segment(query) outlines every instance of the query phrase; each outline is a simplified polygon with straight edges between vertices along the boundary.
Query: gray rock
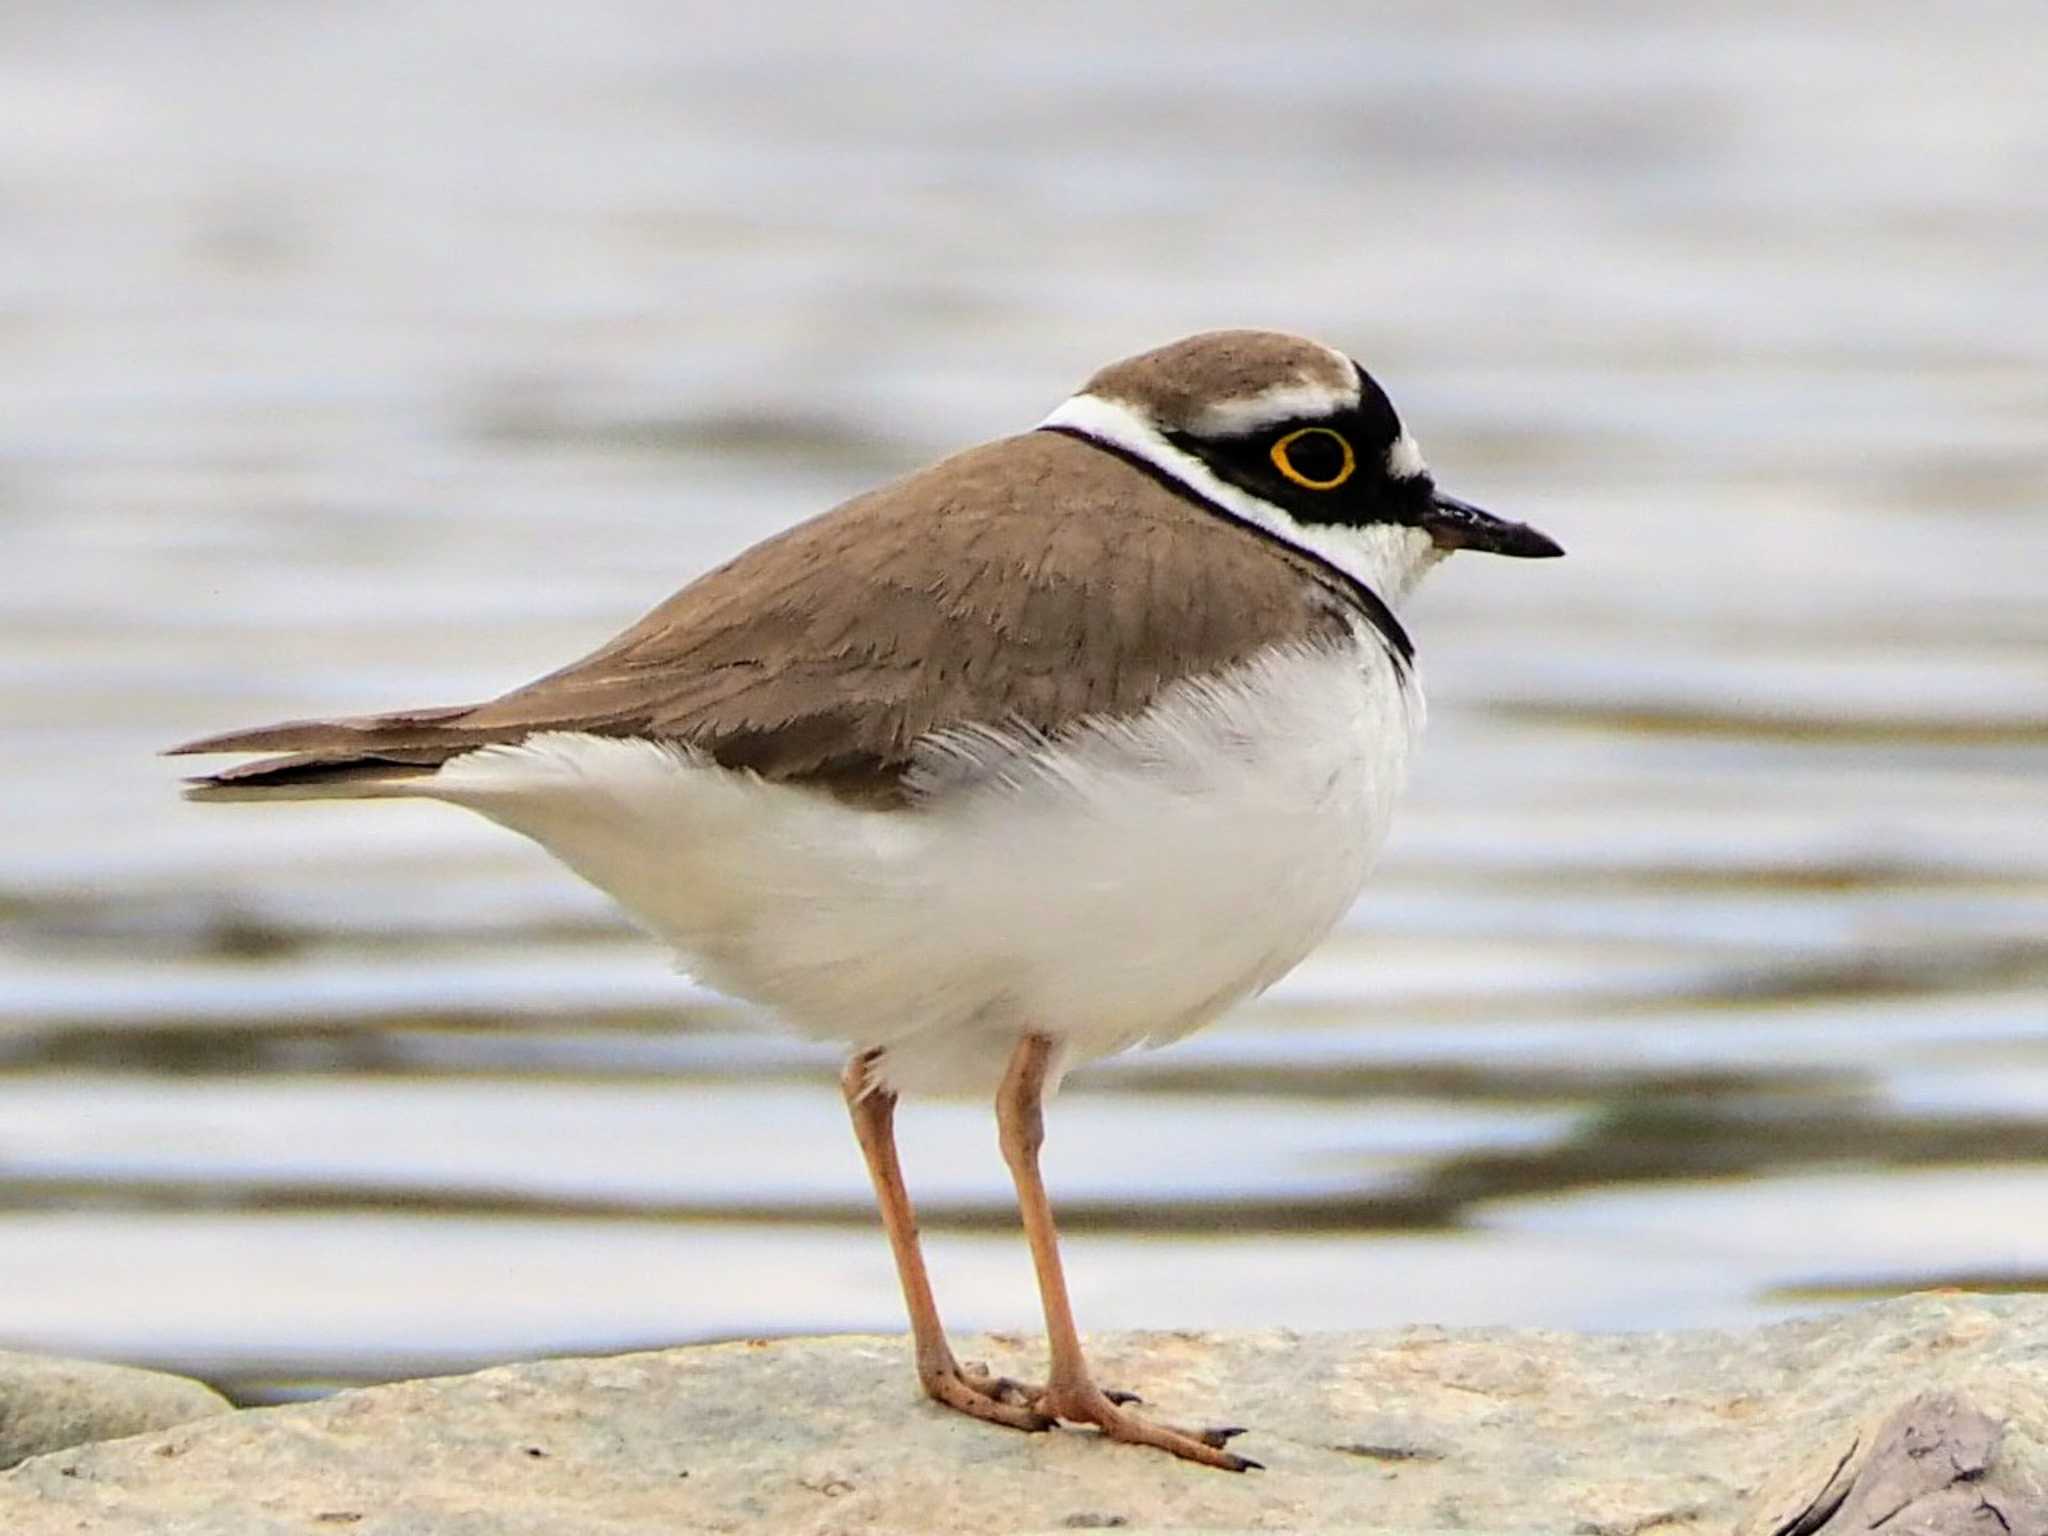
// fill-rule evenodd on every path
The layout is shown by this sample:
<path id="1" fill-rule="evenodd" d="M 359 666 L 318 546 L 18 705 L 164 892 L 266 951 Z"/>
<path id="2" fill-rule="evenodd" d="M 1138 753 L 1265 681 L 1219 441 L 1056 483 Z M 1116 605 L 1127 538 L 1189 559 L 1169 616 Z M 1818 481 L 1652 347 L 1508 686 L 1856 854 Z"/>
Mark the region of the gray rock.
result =
<path id="1" fill-rule="evenodd" d="M 97 1441 L 135 1435 L 230 1411 L 232 1405 L 205 1385 L 183 1377 L 115 1365 L 0 1351 L 0 1469 L 10 1468 L 29 1457 Z"/>
<path id="2" fill-rule="evenodd" d="M 1119 1335 L 1092 1341 L 1103 1380 L 1142 1392 L 1161 1418 L 1253 1425 L 1240 1444 L 1269 1470 L 1228 1475 L 1070 1430 L 1030 1436 L 971 1422 L 918 1400 L 899 1339 L 801 1339 L 533 1364 L 342 1394 L 322 1402 L 206 1420 L 153 1436 L 41 1457 L 0 1478 L 0 1529 L 11 1534 L 355 1532 L 355 1536 L 618 1535 L 688 1531 L 1070 1531 L 1080 1529 L 1440 1531 L 1646 1536 L 1738 1529 L 1748 1536 L 2048 1531 L 2048 1299 L 1936 1295 L 1737 1334 L 1594 1336 L 1423 1328 L 1380 1334 Z M 1030 1375 L 1037 1341 L 984 1339 L 976 1352 L 1001 1371 Z"/>
<path id="3" fill-rule="evenodd" d="M 1940 1536 L 1952 1532 L 2048 1532 L 2048 1463 L 2039 1450 L 2044 1407 L 2038 1368 L 2033 1381 L 1980 1381 L 1978 1402 L 1946 1389 L 1924 1393 L 1899 1406 L 1865 1415 L 1861 1423 L 1835 1427 L 1803 1456 L 1787 1462 L 1751 1502 L 1738 1536 L 1845 1536 L 1884 1529 L 1892 1536 Z M 2032 1426 L 2027 1443 L 2008 1451 L 2005 1437 L 2016 1419 Z"/>

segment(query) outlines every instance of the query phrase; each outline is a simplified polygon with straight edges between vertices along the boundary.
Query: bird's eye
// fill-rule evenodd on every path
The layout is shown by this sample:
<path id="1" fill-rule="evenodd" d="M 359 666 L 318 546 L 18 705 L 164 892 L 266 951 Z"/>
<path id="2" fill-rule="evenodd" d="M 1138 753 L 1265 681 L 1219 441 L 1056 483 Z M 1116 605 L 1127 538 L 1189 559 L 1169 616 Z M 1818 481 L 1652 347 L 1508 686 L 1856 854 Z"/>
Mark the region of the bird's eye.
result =
<path id="1" fill-rule="evenodd" d="M 1327 427 L 1305 427 L 1290 432 L 1275 441 L 1270 451 L 1272 462 L 1282 475 L 1294 483 L 1313 490 L 1331 490 L 1345 483 L 1356 470 L 1356 458 L 1351 445 L 1343 434 Z"/>

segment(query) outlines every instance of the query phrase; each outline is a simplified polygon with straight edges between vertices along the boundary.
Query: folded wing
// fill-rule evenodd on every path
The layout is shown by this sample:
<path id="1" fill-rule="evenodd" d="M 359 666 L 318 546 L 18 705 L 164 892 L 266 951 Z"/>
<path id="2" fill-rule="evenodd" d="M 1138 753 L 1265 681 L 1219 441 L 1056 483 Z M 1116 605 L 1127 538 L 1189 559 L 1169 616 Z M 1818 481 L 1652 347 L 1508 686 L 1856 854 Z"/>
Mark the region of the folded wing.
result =
<path id="1" fill-rule="evenodd" d="M 694 582 L 591 655 L 485 703 L 324 720 L 299 720 L 211 736 L 170 749 L 175 753 L 257 752 L 275 755 L 193 781 L 195 798 L 376 795 L 479 747 L 561 730 L 687 743 L 716 763 L 873 802 L 896 798 L 920 737 L 949 728 L 1002 725 L 1056 735 L 1083 716 L 1137 712 L 1180 675 L 1224 670 L 1274 645 L 1344 634 L 1344 597 L 1315 563 L 1234 527 L 1119 461 L 1060 434 L 1034 433 L 971 450 L 765 541 Z"/>

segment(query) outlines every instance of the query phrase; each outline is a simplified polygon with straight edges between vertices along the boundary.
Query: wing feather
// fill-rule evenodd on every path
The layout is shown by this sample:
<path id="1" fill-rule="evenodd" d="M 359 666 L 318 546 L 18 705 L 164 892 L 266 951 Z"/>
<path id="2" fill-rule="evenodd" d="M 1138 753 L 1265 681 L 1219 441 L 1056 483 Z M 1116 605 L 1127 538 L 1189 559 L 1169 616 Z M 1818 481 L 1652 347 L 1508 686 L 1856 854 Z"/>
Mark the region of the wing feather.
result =
<path id="1" fill-rule="evenodd" d="M 724 766 L 885 800 L 901 782 L 919 740 L 937 730 L 1016 725 L 1054 737 L 1082 717 L 1139 711 L 1177 677 L 1242 664 L 1270 646 L 1345 632 L 1343 594 L 1313 560 L 1252 536 L 1091 445 L 1043 431 L 975 448 L 762 542 L 688 586 L 589 656 L 485 703 L 326 720 L 298 720 L 208 737 L 170 749 L 175 753 L 255 751 L 288 754 L 198 782 L 239 791 L 375 780 L 377 768 L 413 776 L 465 751 L 550 730 L 640 736 L 687 742 Z"/>

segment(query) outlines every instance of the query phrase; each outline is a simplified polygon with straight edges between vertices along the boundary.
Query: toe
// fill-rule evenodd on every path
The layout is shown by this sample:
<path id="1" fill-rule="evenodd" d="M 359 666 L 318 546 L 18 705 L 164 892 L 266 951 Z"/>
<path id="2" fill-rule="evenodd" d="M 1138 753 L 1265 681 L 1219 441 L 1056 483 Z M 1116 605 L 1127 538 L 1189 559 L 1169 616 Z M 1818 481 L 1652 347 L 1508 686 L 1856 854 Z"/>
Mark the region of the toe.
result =
<path id="1" fill-rule="evenodd" d="M 1184 1459 L 1237 1473 L 1262 1467 L 1260 1463 L 1222 1448 L 1227 1440 L 1245 1431 L 1235 1425 L 1193 1432 L 1150 1421 L 1125 1411 L 1105 1394 L 1085 1384 L 1056 1393 L 1049 1390 L 1036 1404 L 1043 1411 L 1065 1421 L 1095 1424 L 1107 1438 L 1159 1448 Z"/>
<path id="2" fill-rule="evenodd" d="M 1043 1387 L 1004 1376 L 994 1375 L 983 1363 L 971 1362 L 959 1368 L 961 1376 L 970 1387 L 999 1402 L 1025 1407 L 1034 1407 L 1044 1391 Z"/>
<path id="3" fill-rule="evenodd" d="M 923 1382 L 927 1394 L 939 1403 L 975 1418 L 1030 1432 L 1049 1430 L 1056 1421 L 1030 1404 L 1008 1401 L 983 1388 L 986 1377 L 976 1381 L 956 1371 L 934 1375 Z"/>

